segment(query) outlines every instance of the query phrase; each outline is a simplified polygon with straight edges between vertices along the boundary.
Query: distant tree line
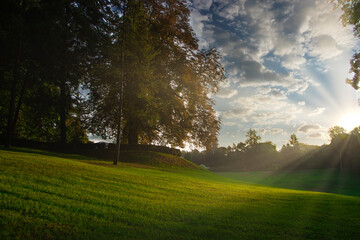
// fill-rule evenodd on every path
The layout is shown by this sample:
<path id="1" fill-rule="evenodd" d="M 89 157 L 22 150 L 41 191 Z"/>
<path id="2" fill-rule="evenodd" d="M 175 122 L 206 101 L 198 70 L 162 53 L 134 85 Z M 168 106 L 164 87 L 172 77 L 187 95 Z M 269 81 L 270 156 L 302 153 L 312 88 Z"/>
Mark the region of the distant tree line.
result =
<path id="1" fill-rule="evenodd" d="M 360 127 L 355 128 L 348 134 L 343 127 L 336 126 L 329 129 L 329 134 L 331 141 L 330 145 L 317 146 L 300 143 L 296 135 L 292 134 L 287 144 L 282 146 L 281 150 L 277 152 L 275 144 L 271 142 L 260 142 L 261 138 L 254 129 L 250 129 L 247 133 L 245 142 L 240 142 L 231 146 L 214 148 L 210 151 L 199 152 L 197 149 L 190 152 L 183 152 L 183 157 L 197 164 L 202 164 L 214 171 L 234 171 L 285 170 L 316 169 L 335 168 L 360 173 Z"/>
<path id="2" fill-rule="evenodd" d="M 190 12 L 183 0 L 48 0 L 3 0 L 0 12 L 0 97 L 0 136 L 9 146 L 14 137 L 44 142 L 75 143 L 84 143 L 88 141 L 87 133 L 95 134 L 106 138 L 116 139 L 117 143 L 144 144 L 156 143 L 162 145 L 183 146 L 185 142 L 191 142 L 197 146 L 209 149 L 217 143 L 217 137 L 220 127 L 220 120 L 216 115 L 213 107 L 214 103 L 209 96 L 217 91 L 219 83 L 225 80 L 224 69 L 220 63 L 220 56 L 215 49 L 200 49 L 194 33 L 189 23 Z"/>

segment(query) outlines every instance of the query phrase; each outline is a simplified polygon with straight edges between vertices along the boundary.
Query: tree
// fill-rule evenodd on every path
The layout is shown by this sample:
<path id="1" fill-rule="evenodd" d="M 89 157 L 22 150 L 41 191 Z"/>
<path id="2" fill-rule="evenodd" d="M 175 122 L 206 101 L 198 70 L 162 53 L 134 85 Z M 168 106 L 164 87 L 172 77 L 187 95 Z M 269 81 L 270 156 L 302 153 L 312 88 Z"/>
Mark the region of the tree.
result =
<path id="1" fill-rule="evenodd" d="M 337 126 L 333 126 L 335 127 L 331 127 L 328 132 L 331 139 L 331 142 L 339 140 L 342 140 L 347 137 L 347 133 L 345 129 L 343 127 Z"/>
<path id="2" fill-rule="evenodd" d="M 258 144 L 261 139 L 261 137 L 257 135 L 257 133 L 255 129 L 251 129 L 247 132 L 246 136 L 247 138 L 245 142 L 247 146 L 251 146 L 257 144 Z"/>
<path id="3" fill-rule="evenodd" d="M 239 142 L 236 146 L 236 151 L 243 152 L 246 146 L 246 144 L 242 142 Z"/>
<path id="4" fill-rule="evenodd" d="M 345 26 L 349 24 L 354 26 L 353 27 L 354 35 L 358 37 L 360 37 L 360 0 L 332 0 L 335 4 L 335 6 L 341 8 L 343 12 L 341 19 L 343 23 Z M 347 78 L 346 81 L 349 84 L 355 89 L 358 90 L 360 86 L 359 87 L 360 75 L 360 52 L 358 51 L 354 53 L 353 57 L 350 61 L 351 67 L 350 72 L 354 74 L 352 78 Z"/>
<path id="5" fill-rule="evenodd" d="M 143 1 L 113 1 L 113 13 L 109 19 L 111 26 L 111 30 L 108 34 L 111 40 L 104 46 L 102 61 L 98 61 L 98 66 L 94 71 L 88 81 L 88 87 L 90 91 L 89 101 L 87 102 L 89 106 L 87 116 L 87 129 L 92 133 L 100 135 L 104 137 L 115 138 L 117 143 L 117 157 L 113 164 L 117 164 L 119 157 L 122 134 L 125 133 L 129 144 L 137 144 L 139 135 L 143 129 L 154 127 L 157 112 L 153 112 L 154 105 L 152 92 L 155 91 L 154 84 L 156 80 L 153 71 L 153 65 L 155 61 L 156 51 L 153 46 L 153 40 L 150 30 L 151 25 L 147 17 L 147 13 Z"/>
<path id="6" fill-rule="evenodd" d="M 0 70 L 1 74 L 2 95 L 4 99 L 1 103 L 1 108 L 6 116 L 7 123 L 1 123 L 1 134 L 6 136 L 8 146 L 18 127 L 17 136 L 38 140 L 68 142 L 70 137 L 73 142 L 74 136 L 67 135 L 79 133 L 80 128 L 76 127 L 76 132 L 67 128 L 75 127 L 74 120 L 80 118 L 76 115 L 74 94 L 77 92 L 79 84 L 86 72 L 89 64 L 94 56 L 103 31 L 103 13 L 107 0 L 75 1 L 13 1 L 5 0 L 1 13 L 2 19 L 0 40 L 2 48 L 1 66 Z"/>
<path id="7" fill-rule="evenodd" d="M 348 135 L 346 131 L 343 127 L 337 126 L 333 126 L 335 127 L 330 128 L 328 132 L 331 139 L 331 144 L 339 153 L 339 168 L 341 172 L 343 168 L 343 160 L 342 158 L 343 152 L 345 149 L 347 145 Z"/>
<path id="8" fill-rule="evenodd" d="M 297 136 L 294 134 L 293 133 L 290 137 L 289 144 L 293 146 L 296 145 L 300 144 L 299 143 Z"/>
<path id="9" fill-rule="evenodd" d="M 112 40 L 100 70 L 95 78 L 90 78 L 89 83 L 91 109 L 88 114 L 88 130 L 104 137 L 114 137 L 121 131 L 125 137 L 122 141 L 129 144 L 146 143 L 153 143 L 170 144 L 174 146 L 183 146 L 185 141 L 210 149 L 216 145 L 217 137 L 220 126 L 220 121 L 217 117 L 213 108 L 214 103 L 209 96 L 209 93 L 217 92 L 217 84 L 225 79 L 224 70 L 220 63 L 220 56 L 215 49 L 203 50 L 198 49 L 197 41 L 189 24 L 189 11 L 186 6 L 185 2 L 176 0 L 150 1 L 134 1 L 118 2 L 116 13 L 111 20 L 113 31 L 111 32 Z M 121 102 L 120 98 L 121 88 L 123 88 L 123 98 Z M 123 128 L 119 128 L 119 120 Z"/>

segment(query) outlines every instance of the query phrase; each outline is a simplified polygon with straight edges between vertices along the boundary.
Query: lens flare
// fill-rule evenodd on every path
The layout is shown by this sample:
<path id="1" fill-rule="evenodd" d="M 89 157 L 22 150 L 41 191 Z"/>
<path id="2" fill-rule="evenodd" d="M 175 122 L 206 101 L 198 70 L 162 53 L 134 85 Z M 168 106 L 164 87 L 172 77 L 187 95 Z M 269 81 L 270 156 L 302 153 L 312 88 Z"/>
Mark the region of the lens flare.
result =
<path id="1" fill-rule="evenodd" d="M 339 125 L 340 126 L 344 128 L 348 131 L 350 131 L 356 127 L 360 126 L 360 112 L 355 112 L 347 114 L 340 120 Z"/>

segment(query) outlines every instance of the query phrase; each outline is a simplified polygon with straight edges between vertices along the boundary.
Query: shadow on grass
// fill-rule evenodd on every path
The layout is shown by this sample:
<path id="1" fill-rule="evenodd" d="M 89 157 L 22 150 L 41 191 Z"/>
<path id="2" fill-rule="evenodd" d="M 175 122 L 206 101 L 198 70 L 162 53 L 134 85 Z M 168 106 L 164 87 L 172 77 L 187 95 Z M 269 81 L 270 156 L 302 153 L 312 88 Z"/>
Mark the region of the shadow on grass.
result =
<path id="1" fill-rule="evenodd" d="M 48 205 L 68 211 L 76 211 L 74 215 L 70 218 L 61 217 L 62 212 L 57 213 L 60 219 L 53 223 L 65 228 L 50 228 L 37 218 L 31 218 L 34 211 L 27 211 L 23 213 L 27 218 L 19 218 L 20 220 L 35 219 L 29 222 L 11 221 L 8 213 L 13 211 L 10 204 L 3 215 L 10 228 L 18 227 L 13 238 L 19 238 L 19 232 L 26 232 L 31 239 L 44 239 L 48 235 L 47 239 L 179 239 L 358 239 L 360 226 L 359 216 L 360 210 L 360 200 L 353 198 L 324 194 L 275 190 L 264 188 L 251 189 L 237 185 L 228 186 L 221 183 L 214 185 L 204 181 L 191 191 L 183 191 L 187 195 L 177 194 L 177 198 L 171 197 L 175 186 L 168 183 L 172 178 L 168 176 L 163 180 L 148 185 L 147 181 L 152 179 L 143 177 L 143 181 L 135 181 L 127 187 L 114 182 L 124 183 L 125 178 L 121 173 L 103 180 L 112 180 L 102 182 L 102 188 L 95 199 L 78 198 L 79 190 L 86 194 L 89 190 L 87 182 L 76 182 L 73 193 L 67 196 L 70 200 L 69 205 L 64 205 L 63 201 L 54 201 L 53 194 L 45 201 L 38 198 L 36 194 L 29 195 L 20 209 L 31 204 L 37 205 L 44 201 L 41 206 L 49 207 Z M 62 154 L 29 149 L 18 149 L 14 148 L 9 151 L 42 154 L 55 157 L 70 156 Z M 90 159 L 75 155 L 73 159 L 82 160 Z M 176 186 L 180 188 L 189 183 L 183 181 Z M 99 178 L 85 178 L 89 181 L 99 181 Z M 115 189 L 123 194 L 119 195 L 112 195 Z M 39 231 L 38 225 L 44 228 L 47 232 Z M 114 201 L 104 201 L 104 197 L 110 198 Z M 35 189 L 42 190 L 37 183 Z M 2 191 L 4 195 L 9 195 L 9 192 Z M 139 186 L 139 190 L 134 192 L 134 188 Z M 32 197 L 34 201 L 29 201 L 28 197 Z M 121 199 L 128 200 L 121 203 Z M 74 205 L 75 200 L 80 203 Z M 141 176 L 137 174 L 136 179 Z M 59 197 L 65 196 L 61 193 Z"/>
<path id="2" fill-rule="evenodd" d="M 0 150 L 2 150 L 12 152 L 28 153 L 33 154 L 39 154 L 53 157 L 66 158 L 76 160 L 90 160 L 105 161 L 105 160 L 81 155 L 68 153 L 55 152 L 44 150 L 34 149 L 28 148 L 12 147 L 8 147 L 0 146 Z"/>

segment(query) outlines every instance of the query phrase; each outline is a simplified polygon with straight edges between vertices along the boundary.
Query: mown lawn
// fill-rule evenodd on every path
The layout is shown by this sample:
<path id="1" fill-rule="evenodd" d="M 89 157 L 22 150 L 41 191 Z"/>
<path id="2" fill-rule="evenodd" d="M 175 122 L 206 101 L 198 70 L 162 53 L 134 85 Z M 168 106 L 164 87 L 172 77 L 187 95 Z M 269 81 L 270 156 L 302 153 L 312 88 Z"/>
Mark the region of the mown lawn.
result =
<path id="1" fill-rule="evenodd" d="M 31 150 L 17 149 L 6 150 L 0 148 L 0 239 L 360 239 L 360 198 L 322 193 L 290 190 L 242 184 L 202 170 L 176 167 L 145 167 L 140 164 L 121 164 L 113 167 L 110 162 L 102 161 L 71 155 L 63 155 Z"/>
<path id="2" fill-rule="evenodd" d="M 227 172 L 219 173 L 219 175 L 229 178 L 239 180 L 245 183 L 254 184 L 258 184 L 282 188 L 292 189 L 313 191 L 333 193 L 360 197 L 360 176 L 346 171 L 341 172 L 337 169 L 329 169 L 319 170 L 313 170 L 283 171 L 278 171 L 272 172 L 268 171 L 250 172 Z"/>

